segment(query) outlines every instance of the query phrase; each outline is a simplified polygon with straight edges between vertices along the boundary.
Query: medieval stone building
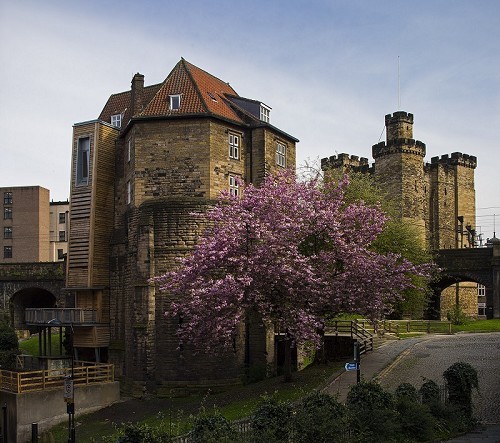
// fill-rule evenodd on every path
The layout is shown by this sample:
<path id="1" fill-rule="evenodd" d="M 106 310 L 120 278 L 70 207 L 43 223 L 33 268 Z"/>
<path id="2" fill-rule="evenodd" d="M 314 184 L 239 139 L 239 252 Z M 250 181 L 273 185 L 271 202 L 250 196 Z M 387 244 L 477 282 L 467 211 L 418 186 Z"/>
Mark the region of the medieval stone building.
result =
<path id="1" fill-rule="evenodd" d="M 111 95 L 97 119 L 74 124 L 73 139 L 69 249 L 67 263 L 67 290 L 74 295 L 75 307 L 87 308 L 93 315 L 87 323 L 74 328 L 74 345 L 81 358 L 105 359 L 116 364 L 117 374 L 149 384 L 154 389 L 220 381 L 231 382 L 238 378 L 244 365 L 267 364 L 274 357 L 273 340 L 266 340 L 266 331 L 258 324 L 247 324 L 233 350 L 222 358 L 195 352 L 188 344 L 179 347 L 176 331 L 178 323 L 166 319 L 164 314 L 168 306 L 167 296 L 160 293 L 150 279 L 177 266 L 177 259 L 191 251 L 204 224 L 191 213 L 204 211 L 213 204 L 223 189 L 238 194 L 238 178 L 248 183 L 260 183 L 265 175 L 286 167 L 295 167 L 295 138 L 272 125 L 270 121 L 271 108 L 264 103 L 239 96 L 229 84 L 182 59 L 162 83 L 145 87 L 143 74 L 134 74 L 130 90 Z"/>
<path id="2" fill-rule="evenodd" d="M 477 164 L 476 157 L 457 152 L 432 158 L 430 163 L 424 163 L 426 144 L 413 138 L 414 114 L 399 111 L 385 116 L 386 142 L 380 142 L 372 147 L 373 164 L 369 165 L 368 159 L 342 154 L 322 159 L 322 169 L 339 168 L 345 171 L 354 171 L 372 174 L 379 185 L 385 189 L 389 197 L 396 206 L 397 214 L 417 228 L 426 247 L 433 250 L 476 246 L 476 237 L 474 171 Z M 441 314 L 444 316 L 457 299 L 462 299 L 462 306 L 470 316 L 477 315 L 477 285 L 462 284 L 459 296 L 457 288 L 449 289 L 442 293 Z"/>

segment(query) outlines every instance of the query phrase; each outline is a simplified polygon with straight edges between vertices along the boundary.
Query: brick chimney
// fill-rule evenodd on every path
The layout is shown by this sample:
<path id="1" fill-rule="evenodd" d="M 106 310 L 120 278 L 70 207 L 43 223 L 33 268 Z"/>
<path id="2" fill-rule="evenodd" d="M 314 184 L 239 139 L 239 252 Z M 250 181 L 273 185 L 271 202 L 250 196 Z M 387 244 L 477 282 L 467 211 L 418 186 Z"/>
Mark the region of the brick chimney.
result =
<path id="1" fill-rule="evenodd" d="M 136 73 L 133 78 L 131 82 L 131 116 L 138 114 L 143 111 L 144 87 L 144 75 L 140 74 L 141 73 Z"/>

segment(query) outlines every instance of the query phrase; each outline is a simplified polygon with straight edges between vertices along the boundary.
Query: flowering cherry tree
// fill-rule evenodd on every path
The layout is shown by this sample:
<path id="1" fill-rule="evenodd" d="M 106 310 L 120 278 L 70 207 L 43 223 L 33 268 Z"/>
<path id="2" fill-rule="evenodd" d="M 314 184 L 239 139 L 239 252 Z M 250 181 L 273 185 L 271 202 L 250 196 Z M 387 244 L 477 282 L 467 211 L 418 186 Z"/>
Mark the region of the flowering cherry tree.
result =
<path id="1" fill-rule="evenodd" d="M 232 345 L 238 327 L 243 322 L 248 311 L 256 312 L 263 320 L 277 326 L 292 341 L 299 344 L 308 341 L 319 347 L 325 315 L 343 312 L 355 312 L 373 318 L 379 317 L 388 306 L 397 299 L 400 293 L 411 285 L 409 274 L 423 275 L 424 267 L 419 268 L 396 254 L 380 255 L 369 248 L 383 228 L 386 218 L 380 208 L 354 203 L 346 206 L 343 200 L 347 177 L 337 183 L 321 183 L 315 180 L 298 181 L 290 170 L 275 176 L 269 176 L 260 187 L 246 185 L 241 197 L 224 194 L 216 206 L 203 216 L 208 218 L 209 223 L 192 255 L 182 259 L 179 268 L 156 278 L 161 290 L 171 295 L 172 302 L 166 316 L 183 316 L 179 332 L 182 340 L 190 340 L 208 350 Z"/>

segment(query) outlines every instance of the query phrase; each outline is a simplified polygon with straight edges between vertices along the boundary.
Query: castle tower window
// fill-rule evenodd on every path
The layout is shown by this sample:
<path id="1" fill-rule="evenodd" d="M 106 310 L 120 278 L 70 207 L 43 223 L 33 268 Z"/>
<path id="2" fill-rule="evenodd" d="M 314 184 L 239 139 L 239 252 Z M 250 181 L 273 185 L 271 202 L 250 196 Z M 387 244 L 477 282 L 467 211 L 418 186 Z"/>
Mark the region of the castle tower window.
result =
<path id="1" fill-rule="evenodd" d="M 240 153 L 239 144 L 239 136 L 234 134 L 229 133 L 228 135 L 229 147 L 229 157 L 233 159 L 239 159 L 239 151 Z"/>
<path id="2" fill-rule="evenodd" d="M 120 114 L 115 114 L 111 116 L 111 125 L 117 127 L 117 128 L 121 128 L 122 119 L 122 115 Z"/>
<path id="3" fill-rule="evenodd" d="M 130 163 L 131 159 L 132 142 L 132 140 L 130 139 L 128 140 L 127 155 L 127 162 Z"/>
<path id="4" fill-rule="evenodd" d="M 89 176 L 90 146 L 90 138 L 88 137 L 78 139 L 77 146 L 77 163 L 76 167 L 77 171 L 76 178 L 76 186 L 88 185 Z"/>
<path id="5" fill-rule="evenodd" d="M 235 175 L 229 175 L 229 189 L 230 195 L 234 196 L 238 196 L 239 194 L 239 186 L 237 178 Z"/>
<path id="6" fill-rule="evenodd" d="M 169 98 L 169 109 L 172 110 L 179 110 L 181 103 L 181 96 L 180 94 L 176 94 L 174 95 L 170 95 Z"/>
<path id="7" fill-rule="evenodd" d="M 270 121 L 270 114 L 271 108 L 263 104 L 261 104 L 260 107 L 260 120 L 269 123 Z"/>
<path id="8" fill-rule="evenodd" d="M 276 142 L 276 164 L 281 167 L 286 167 L 286 147 L 283 143 L 279 142 Z"/>

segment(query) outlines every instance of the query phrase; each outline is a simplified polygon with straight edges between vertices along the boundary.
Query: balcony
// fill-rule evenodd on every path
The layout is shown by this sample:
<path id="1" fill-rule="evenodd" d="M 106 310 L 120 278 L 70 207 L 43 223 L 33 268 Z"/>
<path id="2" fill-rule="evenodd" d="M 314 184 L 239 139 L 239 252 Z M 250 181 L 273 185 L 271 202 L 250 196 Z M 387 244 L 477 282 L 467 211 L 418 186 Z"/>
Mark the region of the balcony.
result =
<path id="1" fill-rule="evenodd" d="M 57 327 L 61 326 L 80 325 L 94 325 L 100 323 L 100 316 L 98 310 L 94 309 L 68 308 L 27 308 L 25 311 L 25 321 L 26 325 L 52 326 Z"/>

